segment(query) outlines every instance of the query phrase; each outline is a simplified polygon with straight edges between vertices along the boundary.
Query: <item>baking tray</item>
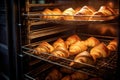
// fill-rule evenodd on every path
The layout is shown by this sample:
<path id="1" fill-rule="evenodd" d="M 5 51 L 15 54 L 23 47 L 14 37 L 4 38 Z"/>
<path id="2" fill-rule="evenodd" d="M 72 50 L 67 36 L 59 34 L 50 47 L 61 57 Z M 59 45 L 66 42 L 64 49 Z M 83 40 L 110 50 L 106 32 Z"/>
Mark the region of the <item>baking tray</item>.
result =
<path id="1" fill-rule="evenodd" d="M 74 25 L 82 25 L 91 24 L 106 23 L 112 23 L 116 22 L 116 20 L 118 17 L 118 15 L 114 16 L 116 15 L 106 16 L 101 16 L 97 15 L 93 17 L 96 18 L 94 20 L 82 19 L 83 18 L 92 17 L 89 15 L 86 16 L 82 15 L 45 15 L 41 14 L 41 13 L 40 11 L 38 15 L 38 13 L 34 14 L 30 13 L 31 14 L 23 14 L 23 16 L 26 16 L 26 20 L 32 20 L 43 21 L 59 24 Z M 62 18 L 67 16 L 74 17 L 74 19 L 72 20 L 66 20 Z M 51 17 L 55 17 L 53 16 L 58 17 L 62 17 L 59 19 L 54 19 Z M 44 16 L 49 17 L 51 18 L 44 18 Z"/>

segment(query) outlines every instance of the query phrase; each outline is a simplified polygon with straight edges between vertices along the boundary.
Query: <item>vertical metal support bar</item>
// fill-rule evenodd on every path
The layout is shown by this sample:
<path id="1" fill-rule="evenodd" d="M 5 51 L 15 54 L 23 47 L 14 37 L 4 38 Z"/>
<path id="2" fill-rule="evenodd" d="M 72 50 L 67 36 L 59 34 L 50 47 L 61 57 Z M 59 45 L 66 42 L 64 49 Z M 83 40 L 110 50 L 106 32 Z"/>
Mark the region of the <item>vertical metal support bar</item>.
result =
<path id="1" fill-rule="evenodd" d="M 7 15 L 7 24 L 8 38 L 8 47 L 9 59 L 9 63 L 10 67 L 9 65 L 10 69 L 10 80 L 18 80 L 18 72 L 17 69 L 18 71 L 17 66 L 18 68 L 17 63 L 17 35 L 16 31 L 17 33 L 16 24 L 16 12 L 17 12 L 15 8 L 16 8 L 15 3 L 15 1 L 13 0 L 6 0 Z"/>

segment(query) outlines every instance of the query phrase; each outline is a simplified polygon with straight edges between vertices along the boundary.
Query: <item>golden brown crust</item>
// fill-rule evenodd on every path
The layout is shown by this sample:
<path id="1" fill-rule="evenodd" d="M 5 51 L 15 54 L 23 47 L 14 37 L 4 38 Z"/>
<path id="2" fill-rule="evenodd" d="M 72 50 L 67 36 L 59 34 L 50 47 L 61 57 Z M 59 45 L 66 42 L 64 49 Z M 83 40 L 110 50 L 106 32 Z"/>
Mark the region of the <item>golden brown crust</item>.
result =
<path id="1" fill-rule="evenodd" d="M 54 50 L 53 46 L 49 44 L 50 43 L 43 41 L 45 42 L 42 42 L 39 44 L 40 45 L 35 48 L 34 49 L 33 53 L 35 54 L 46 53 L 50 53 Z"/>
<path id="2" fill-rule="evenodd" d="M 93 37 L 89 37 L 86 41 L 85 39 L 85 44 L 90 47 L 93 47 L 99 44 L 100 42 L 97 38 Z"/>
<path id="3" fill-rule="evenodd" d="M 111 41 L 110 42 L 107 46 L 107 48 L 111 51 L 116 51 L 117 49 L 118 43 L 117 39 L 115 39 Z"/>
<path id="4" fill-rule="evenodd" d="M 93 58 L 95 62 L 97 58 L 99 58 L 104 57 L 102 58 L 107 57 L 109 56 L 109 53 L 110 55 L 108 48 L 107 50 L 107 46 L 103 43 L 100 43 L 100 44 L 92 48 L 90 52 L 90 54 Z"/>
<path id="5" fill-rule="evenodd" d="M 74 15 L 75 14 L 75 10 L 72 8 L 68 8 L 64 10 L 62 14 L 62 15 L 66 15 L 62 18 L 65 20 L 74 20 L 73 14 Z"/>
<path id="6" fill-rule="evenodd" d="M 83 65 L 78 63 L 81 63 L 79 62 L 89 64 L 93 64 L 94 61 L 93 60 L 91 56 L 87 51 L 84 51 L 80 53 L 75 56 L 74 61 L 75 62 L 71 62 L 70 65 L 70 66 L 75 67 L 77 68 L 82 66 Z"/>
<path id="7" fill-rule="evenodd" d="M 79 41 L 75 42 L 75 43 L 71 45 L 69 49 L 70 55 L 75 55 L 83 51 L 87 50 L 87 47 L 84 41 Z"/>
<path id="8" fill-rule="evenodd" d="M 74 35 L 69 36 L 66 40 L 65 42 L 67 46 L 68 49 L 69 47 L 69 46 L 77 41 L 81 40 L 78 35 L 74 34 Z"/>

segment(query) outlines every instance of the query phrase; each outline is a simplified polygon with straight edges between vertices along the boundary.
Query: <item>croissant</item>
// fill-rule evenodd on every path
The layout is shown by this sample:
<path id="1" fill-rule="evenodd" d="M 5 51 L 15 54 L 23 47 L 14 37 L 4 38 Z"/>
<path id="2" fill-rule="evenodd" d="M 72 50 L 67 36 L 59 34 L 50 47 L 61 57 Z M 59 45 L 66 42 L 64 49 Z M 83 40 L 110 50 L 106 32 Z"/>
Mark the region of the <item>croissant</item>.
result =
<path id="1" fill-rule="evenodd" d="M 52 15 L 53 15 L 53 14 L 52 10 L 51 10 L 47 8 L 48 9 L 46 9 L 42 12 L 43 16 L 43 19 L 52 19 L 53 16 L 49 16 Z"/>
<path id="2" fill-rule="evenodd" d="M 53 44 L 54 49 L 59 48 L 57 47 L 62 47 L 63 49 L 67 49 L 67 46 L 65 42 L 62 38 L 58 38 Z"/>
<path id="3" fill-rule="evenodd" d="M 56 60 L 60 58 L 58 57 L 62 57 L 65 58 L 69 57 L 69 53 L 68 50 L 63 49 L 61 48 L 62 49 L 58 48 L 59 49 L 56 49 L 52 52 L 50 53 L 53 55 L 55 55 L 50 58 L 52 60 Z"/>
<path id="4" fill-rule="evenodd" d="M 38 45 L 40 46 L 36 46 L 38 47 L 34 48 L 33 53 L 36 54 L 45 53 L 49 53 L 53 51 L 54 49 L 52 45 L 51 45 L 47 42 L 42 42 Z"/>
<path id="5" fill-rule="evenodd" d="M 62 18 L 65 20 L 74 20 L 73 14 L 74 16 L 75 10 L 72 8 L 67 8 L 69 9 L 65 9 L 62 14 L 62 15 L 66 15 Z"/>
<path id="6" fill-rule="evenodd" d="M 90 47 L 93 47 L 99 44 L 101 42 L 99 40 L 94 37 L 90 37 L 86 40 L 85 41 L 86 45 Z"/>
<path id="7" fill-rule="evenodd" d="M 69 46 L 77 41 L 81 40 L 78 35 L 75 34 L 67 38 L 65 42 L 67 46 L 68 49 L 69 47 Z"/>
<path id="8" fill-rule="evenodd" d="M 62 74 L 56 69 L 54 69 L 46 76 L 45 80 L 60 80 L 62 78 Z"/>
<path id="9" fill-rule="evenodd" d="M 84 51 L 80 53 L 75 56 L 74 61 L 75 62 L 71 62 L 70 65 L 70 66 L 77 67 L 75 68 L 83 67 L 83 65 L 81 64 L 79 64 L 80 61 L 82 63 L 93 64 L 93 62 L 94 62 L 92 57 L 91 56 L 87 51 Z M 77 62 L 78 62 L 78 63 L 77 63 Z"/>
<path id="10" fill-rule="evenodd" d="M 76 11 L 75 18 L 75 19 L 80 20 L 88 20 L 91 14 L 92 16 L 94 12 L 94 10 L 93 10 L 87 6 L 83 6 L 77 13 Z"/>
<path id="11" fill-rule="evenodd" d="M 56 15 L 52 17 L 54 18 L 52 19 L 55 19 L 60 20 L 62 16 L 59 16 L 63 14 L 62 13 L 60 9 L 56 8 L 54 8 L 53 11 L 53 15 Z"/>
<path id="12" fill-rule="evenodd" d="M 93 14 L 90 18 L 90 20 L 105 20 L 111 18 L 109 19 L 113 19 L 115 17 L 111 15 L 116 15 L 115 11 L 111 8 L 107 6 L 101 6 L 99 10 Z M 112 16 L 108 18 L 107 18 L 104 16 Z M 95 15 L 98 15 L 102 17 L 98 17 Z"/>
<path id="13" fill-rule="evenodd" d="M 75 72 L 71 75 L 72 79 L 73 80 L 84 80 L 88 79 L 88 75 L 85 74 L 80 72 Z"/>
<path id="14" fill-rule="evenodd" d="M 117 49 L 118 44 L 117 41 L 118 43 L 117 39 L 115 39 L 111 41 L 110 42 L 107 46 L 107 48 L 111 51 L 116 51 Z"/>
<path id="15" fill-rule="evenodd" d="M 72 80 L 71 76 L 69 75 L 65 76 L 60 80 Z"/>
<path id="16" fill-rule="evenodd" d="M 71 45 L 69 49 L 70 55 L 75 55 L 83 51 L 87 50 L 87 47 L 84 41 L 79 41 L 75 42 L 75 43 Z"/>
<path id="17" fill-rule="evenodd" d="M 90 54 L 93 58 L 95 62 L 97 58 L 99 58 L 103 57 L 104 58 L 109 56 L 109 54 L 110 54 L 108 49 L 106 45 L 102 42 L 103 43 L 101 43 L 98 45 L 94 47 L 90 50 Z"/>

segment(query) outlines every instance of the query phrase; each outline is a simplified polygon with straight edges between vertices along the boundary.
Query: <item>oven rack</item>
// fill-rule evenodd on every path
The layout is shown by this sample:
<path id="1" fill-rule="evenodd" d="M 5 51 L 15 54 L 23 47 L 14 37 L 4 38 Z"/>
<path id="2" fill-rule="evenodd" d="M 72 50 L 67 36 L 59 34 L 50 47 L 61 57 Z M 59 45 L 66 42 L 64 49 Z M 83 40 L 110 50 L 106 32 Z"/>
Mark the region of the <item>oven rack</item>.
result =
<path id="1" fill-rule="evenodd" d="M 58 27 L 54 26 L 46 28 L 43 28 L 35 30 L 31 30 L 28 34 L 29 34 L 28 37 L 30 39 L 35 39 L 36 38 L 45 36 L 55 34 L 62 32 L 71 30 L 72 28 L 71 27 L 69 28 L 65 27 L 60 25 L 59 27 L 57 26 Z"/>
<path id="2" fill-rule="evenodd" d="M 110 56 L 107 58 L 105 58 L 97 60 L 96 64 L 94 65 L 92 65 L 84 63 L 78 63 L 85 66 L 85 67 L 78 68 L 74 68 L 69 66 L 70 62 L 74 62 L 73 59 L 73 57 L 66 58 L 60 57 L 59 56 L 59 60 L 54 61 L 49 59 L 51 58 L 49 57 L 53 56 L 56 57 L 54 55 L 47 53 L 41 53 L 40 55 L 36 55 L 32 53 L 33 49 L 32 50 L 33 46 L 31 44 L 32 47 L 31 48 L 26 46 L 21 47 L 24 49 L 23 52 L 24 53 L 30 56 L 32 56 L 36 58 L 50 63 L 64 67 L 69 68 L 67 69 L 71 69 L 75 71 L 82 72 L 86 74 L 94 76 L 98 76 L 99 74 L 99 76 L 103 75 L 106 71 L 107 70 L 113 70 L 113 73 L 115 71 L 116 67 L 117 53 L 116 52 L 112 52 Z"/>

